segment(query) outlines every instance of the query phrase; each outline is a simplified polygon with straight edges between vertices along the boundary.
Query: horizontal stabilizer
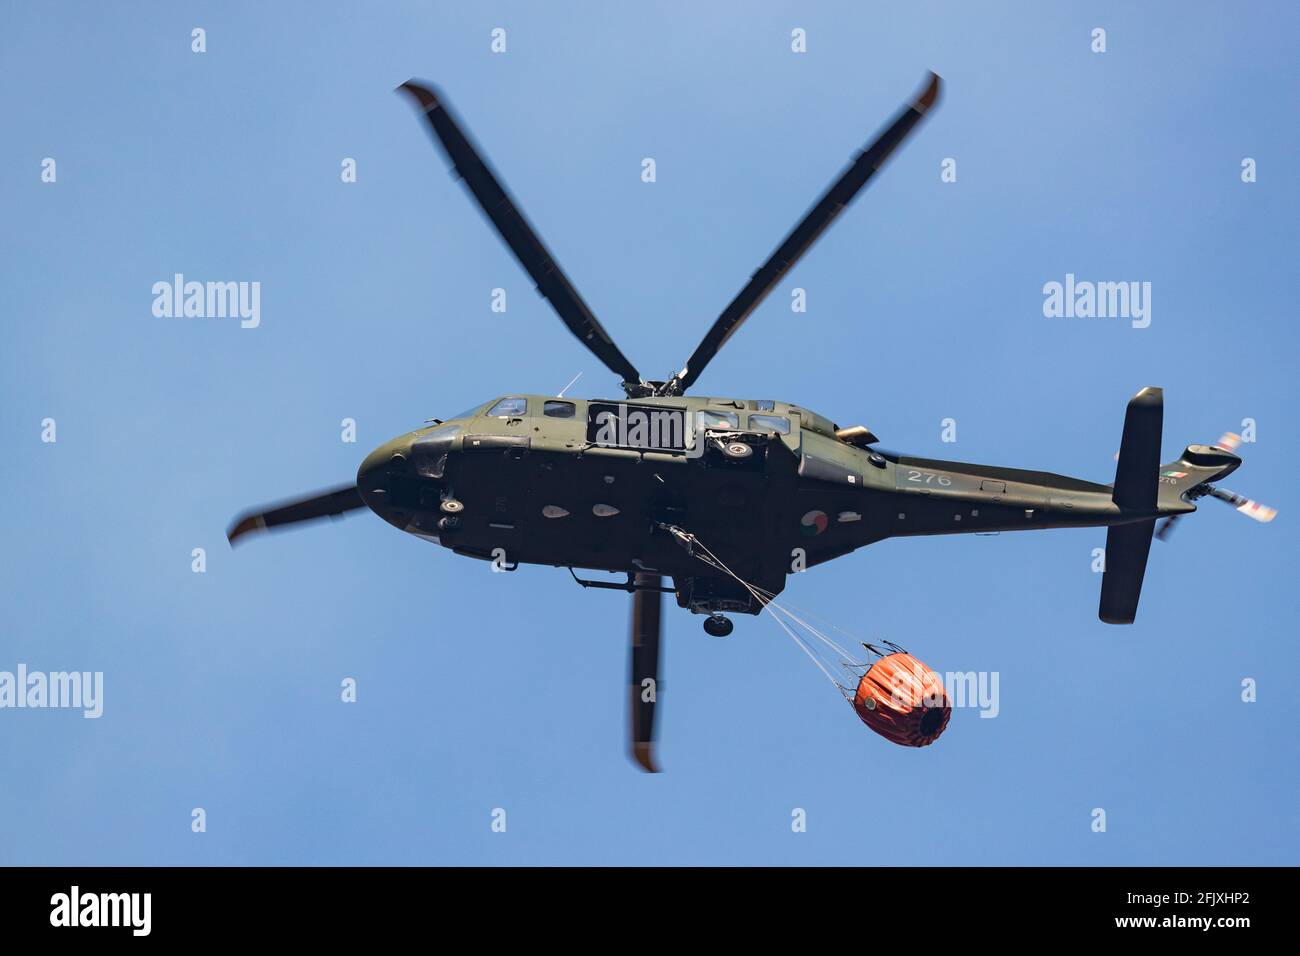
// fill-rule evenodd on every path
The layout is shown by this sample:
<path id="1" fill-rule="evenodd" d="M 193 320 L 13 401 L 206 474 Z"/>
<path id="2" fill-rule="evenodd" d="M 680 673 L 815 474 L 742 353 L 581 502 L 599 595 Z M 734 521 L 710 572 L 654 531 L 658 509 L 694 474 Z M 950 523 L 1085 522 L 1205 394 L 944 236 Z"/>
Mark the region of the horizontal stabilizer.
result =
<path id="1" fill-rule="evenodd" d="M 1108 528 L 1105 552 L 1105 565 L 1098 617 L 1107 624 L 1131 624 L 1135 618 L 1155 524 L 1155 519 L 1113 526 Z M 1126 442 L 1129 433 L 1126 427 Z"/>

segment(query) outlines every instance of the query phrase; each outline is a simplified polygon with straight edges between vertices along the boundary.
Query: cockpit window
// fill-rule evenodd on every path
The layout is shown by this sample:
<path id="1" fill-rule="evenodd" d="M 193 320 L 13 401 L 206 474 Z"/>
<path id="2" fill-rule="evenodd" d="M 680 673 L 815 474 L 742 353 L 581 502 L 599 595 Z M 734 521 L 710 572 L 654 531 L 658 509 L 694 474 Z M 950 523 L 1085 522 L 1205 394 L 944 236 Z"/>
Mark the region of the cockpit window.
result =
<path id="1" fill-rule="evenodd" d="M 413 450 L 421 455 L 428 457 L 443 453 L 450 449 L 453 441 L 463 430 L 461 424 L 445 423 L 423 434 L 412 446 Z"/>
<path id="2" fill-rule="evenodd" d="M 453 423 L 445 423 L 434 428 L 423 437 L 427 439 L 436 437 L 440 439 L 445 439 L 449 441 L 462 431 L 462 425 Z"/>
<path id="3" fill-rule="evenodd" d="M 774 432 L 781 434 L 788 434 L 790 430 L 790 422 L 788 418 L 779 416 L 752 414 L 749 418 L 749 427 L 751 431 Z"/>
<path id="4" fill-rule="evenodd" d="M 775 411 L 775 402 L 772 400 L 756 400 L 754 404 L 756 409 L 760 411 Z"/>
<path id="5" fill-rule="evenodd" d="M 739 417 L 735 413 L 706 410 L 699 411 L 698 416 L 699 427 L 710 429 L 721 429 L 728 428 L 739 429 Z"/>
<path id="6" fill-rule="evenodd" d="M 560 418 L 571 418 L 575 417 L 576 408 L 574 403 L 563 401 L 553 400 L 549 400 L 544 403 L 543 413 L 545 417 Z"/>
<path id="7" fill-rule="evenodd" d="M 499 401 L 486 413 L 490 417 L 512 417 L 526 415 L 527 407 L 527 399 L 518 397 L 509 397 Z"/>
<path id="8" fill-rule="evenodd" d="M 472 417 L 482 408 L 482 403 L 473 407 L 454 415 L 450 416 L 448 420 L 465 419 Z"/>

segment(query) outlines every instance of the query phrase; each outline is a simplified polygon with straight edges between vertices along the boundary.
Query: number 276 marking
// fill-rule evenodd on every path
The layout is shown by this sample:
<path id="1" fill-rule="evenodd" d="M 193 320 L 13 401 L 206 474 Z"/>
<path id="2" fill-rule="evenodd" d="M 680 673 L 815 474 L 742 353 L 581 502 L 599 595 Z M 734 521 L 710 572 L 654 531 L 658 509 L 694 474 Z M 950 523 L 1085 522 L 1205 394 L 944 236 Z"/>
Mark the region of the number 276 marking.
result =
<path id="1" fill-rule="evenodd" d="M 949 486 L 952 484 L 951 479 L 946 476 L 928 472 L 923 472 L 916 470 L 909 470 L 907 474 L 907 481 L 928 484 L 937 484 L 941 486 Z"/>

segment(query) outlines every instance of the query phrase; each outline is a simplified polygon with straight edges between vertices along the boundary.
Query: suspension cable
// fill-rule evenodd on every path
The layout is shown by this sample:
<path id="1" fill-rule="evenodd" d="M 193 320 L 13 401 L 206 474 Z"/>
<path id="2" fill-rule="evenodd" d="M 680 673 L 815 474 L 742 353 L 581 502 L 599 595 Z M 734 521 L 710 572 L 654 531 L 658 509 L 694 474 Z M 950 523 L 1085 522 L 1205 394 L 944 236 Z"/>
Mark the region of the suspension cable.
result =
<path id="1" fill-rule="evenodd" d="M 748 591 L 797 645 L 844 696 L 849 697 L 856 688 L 851 688 L 834 676 L 826 665 L 777 613 L 779 611 L 835 652 L 833 663 L 851 680 L 860 676 L 857 670 L 864 666 L 855 660 L 851 654 L 824 633 L 776 601 L 774 593 L 751 584 L 743 579 L 731 569 L 695 536 L 678 529 L 666 526 L 692 555 L 707 565 L 727 574 Z"/>

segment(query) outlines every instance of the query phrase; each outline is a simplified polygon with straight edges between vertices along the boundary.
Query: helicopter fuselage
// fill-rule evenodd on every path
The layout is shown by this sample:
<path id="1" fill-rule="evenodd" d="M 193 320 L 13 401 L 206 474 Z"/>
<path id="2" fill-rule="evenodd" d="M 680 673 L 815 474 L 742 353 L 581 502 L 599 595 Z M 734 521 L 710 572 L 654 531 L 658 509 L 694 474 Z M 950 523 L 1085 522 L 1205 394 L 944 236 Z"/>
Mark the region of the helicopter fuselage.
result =
<path id="1" fill-rule="evenodd" d="M 1163 482 L 1155 511 L 1124 509 L 1113 500 L 1111 486 L 1044 472 L 912 457 L 873 449 L 874 436 L 862 428 L 842 430 L 810 410 L 782 402 L 690 397 L 590 400 L 515 394 L 482 406 L 468 415 L 417 430 L 384 444 L 367 457 L 358 474 L 358 488 L 367 506 L 399 529 L 509 571 L 523 564 L 669 576 L 680 605 L 700 613 L 761 611 L 747 584 L 774 595 L 784 588 L 786 577 L 889 537 L 1117 525 L 1196 510 L 1181 494 L 1189 481 L 1216 478 L 1235 468 L 1240 460 L 1221 450 L 1191 445 L 1209 456 L 1199 464 L 1179 463 L 1197 474 Z M 672 528 L 694 535 L 728 570 L 722 572 L 688 551 Z"/>
<path id="2" fill-rule="evenodd" d="M 526 563 L 568 568 L 583 587 L 615 587 L 631 592 L 629 697 L 631 754 L 644 770 L 655 771 L 654 728 L 660 670 L 662 594 L 673 592 L 680 606 L 705 615 L 705 633 L 724 638 L 734 627 L 725 612 L 758 613 L 784 588 L 787 577 L 888 537 L 1107 526 L 1098 618 L 1109 625 L 1134 623 L 1151 543 L 1171 526 L 1207 494 L 1260 521 L 1273 520 L 1275 510 L 1208 483 L 1236 469 L 1238 437 L 1225 434 L 1216 446 L 1189 445 L 1178 461 L 1162 466 L 1163 390 L 1150 385 L 1129 399 L 1113 484 L 1101 484 L 1046 472 L 913 457 L 884 451 L 866 426 L 841 428 L 806 408 L 773 401 L 686 397 L 708 365 L 935 106 L 942 83 L 932 72 L 922 90 L 853 158 L 719 314 L 685 362 L 664 381 L 646 379 L 597 319 L 439 93 L 431 85 L 412 80 L 399 87 L 412 97 L 457 176 L 562 323 L 622 384 L 625 400 L 576 400 L 560 396 L 510 395 L 389 441 L 366 457 L 354 482 L 244 513 L 226 531 L 231 545 L 249 535 L 369 508 L 399 529 L 507 571 Z M 580 579 L 575 569 L 625 573 L 626 584 Z"/>

